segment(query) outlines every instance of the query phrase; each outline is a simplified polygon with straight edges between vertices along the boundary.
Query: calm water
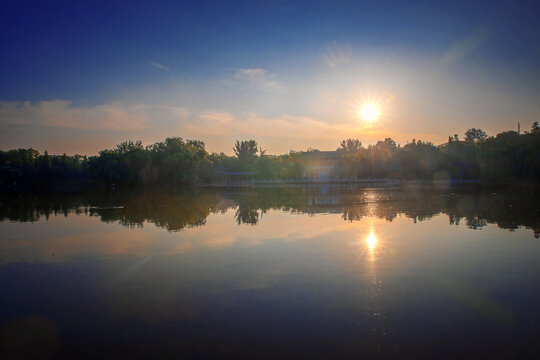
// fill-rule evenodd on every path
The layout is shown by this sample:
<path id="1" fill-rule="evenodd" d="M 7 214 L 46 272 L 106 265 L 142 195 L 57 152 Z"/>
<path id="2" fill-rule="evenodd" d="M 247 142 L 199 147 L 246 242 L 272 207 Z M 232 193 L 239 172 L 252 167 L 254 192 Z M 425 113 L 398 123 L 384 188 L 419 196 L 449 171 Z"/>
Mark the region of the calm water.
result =
<path id="1" fill-rule="evenodd" d="M 201 190 L 194 192 L 154 190 L 94 192 L 82 194 L 1 194 L 0 199 L 0 347 L 2 355 L 55 357 L 60 358 L 272 358 L 404 358 L 473 356 L 531 358 L 540 353 L 540 191 L 536 188 L 447 188 L 361 189 L 325 186 L 225 191 Z"/>

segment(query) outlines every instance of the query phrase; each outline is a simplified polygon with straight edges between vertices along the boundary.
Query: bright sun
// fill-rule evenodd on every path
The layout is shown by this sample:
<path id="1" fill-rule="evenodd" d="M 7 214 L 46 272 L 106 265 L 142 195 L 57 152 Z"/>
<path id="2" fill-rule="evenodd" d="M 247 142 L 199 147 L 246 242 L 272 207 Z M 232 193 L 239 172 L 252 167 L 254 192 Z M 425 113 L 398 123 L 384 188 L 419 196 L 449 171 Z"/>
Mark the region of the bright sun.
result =
<path id="1" fill-rule="evenodd" d="M 361 110 L 361 116 L 364 121 L 371 122 L 377 120 L 380 114 L 380 112 L 378 108 L 375 104 L 371 103 L 370 104 L 366 104 Z"/>

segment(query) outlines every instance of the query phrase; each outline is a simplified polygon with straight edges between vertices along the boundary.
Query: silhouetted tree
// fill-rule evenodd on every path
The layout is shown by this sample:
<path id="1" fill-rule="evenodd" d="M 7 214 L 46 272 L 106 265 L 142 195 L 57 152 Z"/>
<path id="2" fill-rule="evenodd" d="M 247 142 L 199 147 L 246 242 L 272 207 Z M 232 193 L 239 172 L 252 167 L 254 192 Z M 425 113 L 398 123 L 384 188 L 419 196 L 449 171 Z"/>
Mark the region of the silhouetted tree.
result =
<path id="1" fill-rule="evenodd" d="M 342 141 L 339 148 L 336 150 L 341 152 L 342 153 L 355 153 L 359 151 L 362 147 L 362 143 L 360 140 L 356 139 L 348 139 Z"/>
<path id="2" fill-rule="evenodd" d="M 468 130 L 467 130 L 465 134 L 465 140 L 468 141 L 472 142 L 486 139 L 487 138 L 487 134 L 483 131 L 480 129 L 472 128 Z"/>
<path id="3" fill-rule="evenodd" d="M 531 129 L 531 133 L 536 133 L 540 132 L 540 127 L 538 121 L 535 121 L 532 125 Z"/>
<path id="4" fill-rule="evenodd" d="M 135 142 L 128 140 L 116 145 L 115 151 L 119 154 L 125 154 L 131 151 L 142 150 L 143 150 L 142 142 L 139 140 Z"/>

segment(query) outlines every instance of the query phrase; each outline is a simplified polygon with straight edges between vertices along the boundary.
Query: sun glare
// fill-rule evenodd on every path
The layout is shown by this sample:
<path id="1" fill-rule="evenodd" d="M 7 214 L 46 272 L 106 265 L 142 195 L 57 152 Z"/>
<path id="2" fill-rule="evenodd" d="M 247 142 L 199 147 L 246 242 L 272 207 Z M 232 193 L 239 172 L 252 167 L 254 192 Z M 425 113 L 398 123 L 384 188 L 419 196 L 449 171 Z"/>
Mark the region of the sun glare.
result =
<path id="1" fill-rule="evenodd" d="M 371 103 L 362 107 L 361 112 L 361 116 L 364 121 L 371 122 L 377 120 L 380 114 L 380 113 L 379 109 L 375 104 Z"/>
<path id="2" fill-rule="evenodd" d="M 370 250 L 373 250 L 376 246 L 377 242 L 377 238 L 375 236 L 373 232 L 372 231 L 366 240 L 367 245 Z"/>

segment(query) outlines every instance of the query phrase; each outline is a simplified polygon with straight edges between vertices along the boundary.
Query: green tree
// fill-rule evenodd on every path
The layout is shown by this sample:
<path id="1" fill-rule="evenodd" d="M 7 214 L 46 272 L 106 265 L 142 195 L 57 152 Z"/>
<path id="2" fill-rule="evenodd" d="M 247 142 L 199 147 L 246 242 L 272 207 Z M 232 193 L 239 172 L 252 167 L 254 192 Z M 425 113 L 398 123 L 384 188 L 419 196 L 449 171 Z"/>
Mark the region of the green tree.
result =
<path id="1" fill-rule="evenodd" d="M 235 145 L 233 149 L 235 154 L 240 161 L 252 161 L 257 154 L 258 150 L 258 143 L 254 140 L 240 141 L 236 140 Z"/>

